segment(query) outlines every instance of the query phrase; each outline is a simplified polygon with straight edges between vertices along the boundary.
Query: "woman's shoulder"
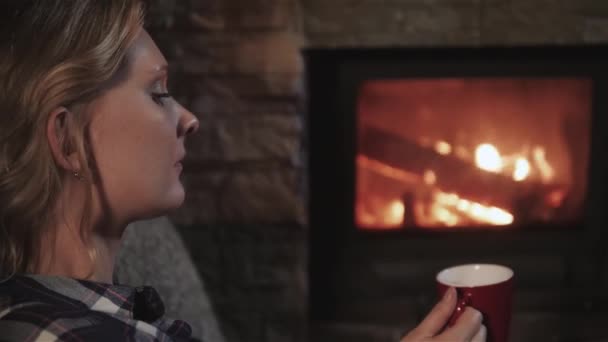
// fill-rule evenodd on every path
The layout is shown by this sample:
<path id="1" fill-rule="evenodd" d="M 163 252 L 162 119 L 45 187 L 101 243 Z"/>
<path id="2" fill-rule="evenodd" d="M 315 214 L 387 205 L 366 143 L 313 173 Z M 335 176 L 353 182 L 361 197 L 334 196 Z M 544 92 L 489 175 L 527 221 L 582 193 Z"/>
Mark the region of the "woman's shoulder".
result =
<path id="1" fill-rule="evenodd" d="M 0 342 L 47 341 L 65 342 L 72 341 L 102 342 L 113 341 L 119 342 L 144 341 L 172 341 L 176 342 L 195 341 L 189 333 L 185 336 L 181 334 L 168 334 L 151 324 L 141 321 L 121 319 L 108 314 L 89 310 L 66 310 L 58 307 L 54 308 L 46 304 L 32 302 L 4 309 L 9 313 L 0 314 Z M 180 320 L 170 326 L 172 330 L 180 330 Z"/>
<path id="2" fill-rule="evenodd" d="M 0 284 L 0 341 L 4 342 L 41 341 L 121 341 L 132 340 L 133 333 L 129 331 L 127 324 L 109 315 L 91 310 L 83 303 L 56 292 L 26 277 L 16 277 Z"/>
<path id="3" fill-rule="evenodd" d="M 75 341 L 129 341 L 150 340 L 191 341 L 189 326 L 185 323 L 170 320 L 159 317 L 149 322 L 134 319 L 133 305 L 135 292 L 129 294 L 126 288 L 55 277 L 18 276 L 0 283 L 0 341 Z"/>
<path id="4" fill-rule="evenodd" d="M 5 308 L 5 312 L 0 319 L 0 341 L 7 342 L 38 341 L 132 341 L 136 335 L 135 328 L 109 316 L 104 317 L 92 311 L 67 310 L 61 307 L 53 307 L 47 304 L 31 302 Z"/>

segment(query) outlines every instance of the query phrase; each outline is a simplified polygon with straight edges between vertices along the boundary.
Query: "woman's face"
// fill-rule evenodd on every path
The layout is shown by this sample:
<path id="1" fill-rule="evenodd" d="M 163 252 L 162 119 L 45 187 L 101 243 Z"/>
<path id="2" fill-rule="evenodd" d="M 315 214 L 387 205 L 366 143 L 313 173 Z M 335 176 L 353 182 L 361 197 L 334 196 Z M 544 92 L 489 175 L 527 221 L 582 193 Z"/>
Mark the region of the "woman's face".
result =
<path id="1" fill-rule="evenodd" d="M 185 192 L 179 178 L 182 168 L 181 162 L 185 155 L 184 141 L 186 136 L 198 130 L 198 122 L 195 116 L 168 95 L 167 84 L 167 62 L 147 32 L 142 30 L 130 48 L 127 56 L 130 67 L 126 79 L 106 92 L 92 104 L 91 143 L 100 181 L 95 189 L 95 193 L 102 207 L 110 212 L 114 220 L 127 221 L 136 220 L 164 214 L 168 210 L 178 207 L 183 203 Z"/>

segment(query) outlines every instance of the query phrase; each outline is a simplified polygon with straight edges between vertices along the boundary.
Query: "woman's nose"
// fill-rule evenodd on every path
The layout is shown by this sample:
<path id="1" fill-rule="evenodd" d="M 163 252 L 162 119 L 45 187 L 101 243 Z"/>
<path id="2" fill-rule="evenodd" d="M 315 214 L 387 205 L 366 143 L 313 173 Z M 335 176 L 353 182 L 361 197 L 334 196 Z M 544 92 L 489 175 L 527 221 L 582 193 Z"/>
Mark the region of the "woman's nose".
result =
<path id="1" fill-rule="evenodd" d="M 186 136 L 195 133 L 199 128 L 199 121 L 195 115 L 188 110 L 182 107 L 182 114 L 179 121 L 178 128 L 178 136 Z"/>

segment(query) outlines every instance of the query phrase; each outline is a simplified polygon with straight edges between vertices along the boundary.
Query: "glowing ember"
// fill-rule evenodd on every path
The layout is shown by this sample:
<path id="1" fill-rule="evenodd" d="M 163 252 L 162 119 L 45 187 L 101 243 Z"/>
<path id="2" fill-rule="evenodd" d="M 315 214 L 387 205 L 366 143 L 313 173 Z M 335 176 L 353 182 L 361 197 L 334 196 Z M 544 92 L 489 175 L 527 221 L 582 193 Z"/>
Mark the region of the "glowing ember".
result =
<path id="1" fill-rule="evenodd" d="M 503 167 L 503 163 L 500 154 L 497 149 L 493 145 L 489 144 L 482 144 L 477 147 L 475 154 L 475 161 L 477 166 L 482 169 L 488 171 L 497 173 L 501 171 Z"/>
<path id="2" fill-rule="evenodd" d="M 358 223 L 371 228 L 390 229 L 402 228 L 406 221 L 420 227 L 432 227 L 441 226 L 445 227 L 478 225 L 503 226 L 512 224 L 515 219 L 513 214 L 506 209 L 497 207 L 485 202 L 481 203 L 468 198 L 463 198 L 457 193 L 447 193 L 442 190 L 442 180 L 436 170 L 428 169 L 419 174 L 388 165 L 380 161 L 358 154 L 357 159 L 358 167 L 390 180 L 403 187 L 402 193 L 404 197 L 379 197 L 373 200 L 368 196 L 361 196 L 361 202 L 357 209 L 357 219 Z M 555 171 L 546 159 L 544 148 L 538 146 L 508 155 L 501 155 L 497 147 L 488 143 L 478 145 L 473 154 L 463 146 L 453 145 L 445 141 L 434 141 L 427 139 L 428 146 L 441 155 L 452 155 L 460 159 L 473 162 L 480 169 L 510 177 L 517 182 L 535 182 L 540 181 L 546 184 L 554 180 Z M 546 195 L 545 201 L 551 208 L 557 208 L 563 203 L 566 193 L 562 188 Z M 406 205 L 410 216 L 405 222 Z M 404 198 L 412 198 L 410 202 Z"/>
<path id="3" fill-rule="evenodd" d="M 457 204 L 456 208 L 460 211 L 464 212 L 468 211 L 471 206 L 471 202 L 467 200 L 463 199 L 460 199 Z"/>
<path id="4" fill-rule="evenodd" d="M 565 199 L 567 194 L 567 192 L 562 189 L 557 189 L 559 190 L 555 190 L 548 194 L 547 198 L 546 199 L 550 206 L 554 207 L 552 208 L 557 208 L 561 206 Z"/>
<path id="5" fill-rule="evenodd" d="M 513 175 L 513 179 L 516 181 L 522 181 L 526 179 L 530 173 L 531 169 L 530 164 L 527 159 L 521 157 L 516 159 L 515 165 L 515 169 Z"/>
<path id="6" fill-rule="evenodd" d="M 398 225 L 402 224 L 405 212 L 405 207 L 402 202 L 398 200 L 393 200 L 390 204 L 387 211 L 387 215 L 385 217 L 385 222 L 391 225 Z"/>
<path id="7" fill-rule="evenodd" d="M 513 223 L 514 218 L 512 214 L 503 209 L 492 206 L 488 206 L 461 198 L 456 194 L 450 194 L 442 192 L 438 192 L 435 196 L 435 200 L 438 205 L 443 206 L 445 210 L 452 209 L 459 213 L 476 221 L 481 223 L 495 225 L 508 225 Z M 444 217 L 438 217 L 440 221 L 444 221 L 446 214 L 440 214 Z"/>
<path id="8" fill-rule="evenodd" d="M 453 213 L 449 210 L 439 205 L 434 205 L 432 209 L 432 213 L 436 220 L 445 225 L 451 227 L 455 226 L 459 223 L 459 219 L 458 216 Z"/>
<path id="9" fill-rule="evenodd" d="M 554 169 L 551 166 L 546 159 L 545 152 L 544 148 L 540 147 L 535 147 L 532 152 L 534 162 L 536 166 L 540 172 L 542 182 L 547 183 L 553 180 L 555 173 Z"/>
<path id="10" fill-rule="evenodd" d="M 435 144 L 435 151 L 440 154 L 443 155 L 449 155 L 452 151 L 452 146 L 448 143 L 444 141 L 437 141 Z"/>
<path id="11" fill-rule="evenodd" d="M 401 228 L 403 224 L 405 212 L 405 207 L 401 200 L 396 199 L 389 201 L 384 201 L 380 198 L 374 197 L 369 198 L 366 195 L 367 201 L 364 205 L 357 205 L 357 223 L 361 226 L 377 229 L 390 229 Z"/>
<path id="12" fill-rule="evenodd" d="M 530 175 L 532 171 L 532 166 L 527 158 L 523 157 L 523 154 L 517 154 L 509 156 L 502 156 L 494 145 L 490 144 L 480 144 L 475 151 L 475 163 L 480 169 L 496 173 L 506 172 L 512 170 L 512 179 L 518 182 L 526 180 Z M 544 157 L 544 151 L 541 147 L 534 150 L 536 164 L 541 172 L 541 175 L 545 175 L 545 178 L 552 178 L 553 174 L 553 170 Z"/>
<path id="13" fill-rule="evenodd" d="M 423 180 L 425 184 L 429 185 L 433 185 L 436 183 L 437 179 L 435 172 L 434 172 L 431 170 L 426 170 L 423 175 Z"/>

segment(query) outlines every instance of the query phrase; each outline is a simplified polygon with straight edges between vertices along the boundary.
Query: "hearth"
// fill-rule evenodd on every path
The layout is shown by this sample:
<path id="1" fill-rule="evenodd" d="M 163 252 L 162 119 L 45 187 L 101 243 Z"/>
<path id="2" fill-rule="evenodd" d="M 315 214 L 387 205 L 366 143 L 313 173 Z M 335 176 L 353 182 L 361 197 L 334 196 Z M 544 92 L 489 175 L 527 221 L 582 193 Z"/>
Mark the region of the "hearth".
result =
<path id="1" fill-rule="evenodd" d="M 310 160 L 310 292 L 312 321 L 321 326 L 347 326 L 349 339 L 364 327 L 379 327 L 377 333 L 389 339 L 397 329 L 415 325 L 434 301 L 433 274 L 443 267 L 464 262 L 489 262 L 506 264 L 516 271 L 516 292 L 514 334 L 518 340 L 531 340 L 556 321 L 538 320 L 530 324 L 530 314 L 571 320 L 574 313 L 600 312 L 607 299 L 602 293 L 606 281 L 603 225 L 607 220 L 604 197 L 608 196 L 605 163 L 608 100 L 608 46 L 528 47 L 362 49 L 306 50 Z M 586 317 L 559 331 L 559 338 L 567 338 L 592 321 Z"/>

